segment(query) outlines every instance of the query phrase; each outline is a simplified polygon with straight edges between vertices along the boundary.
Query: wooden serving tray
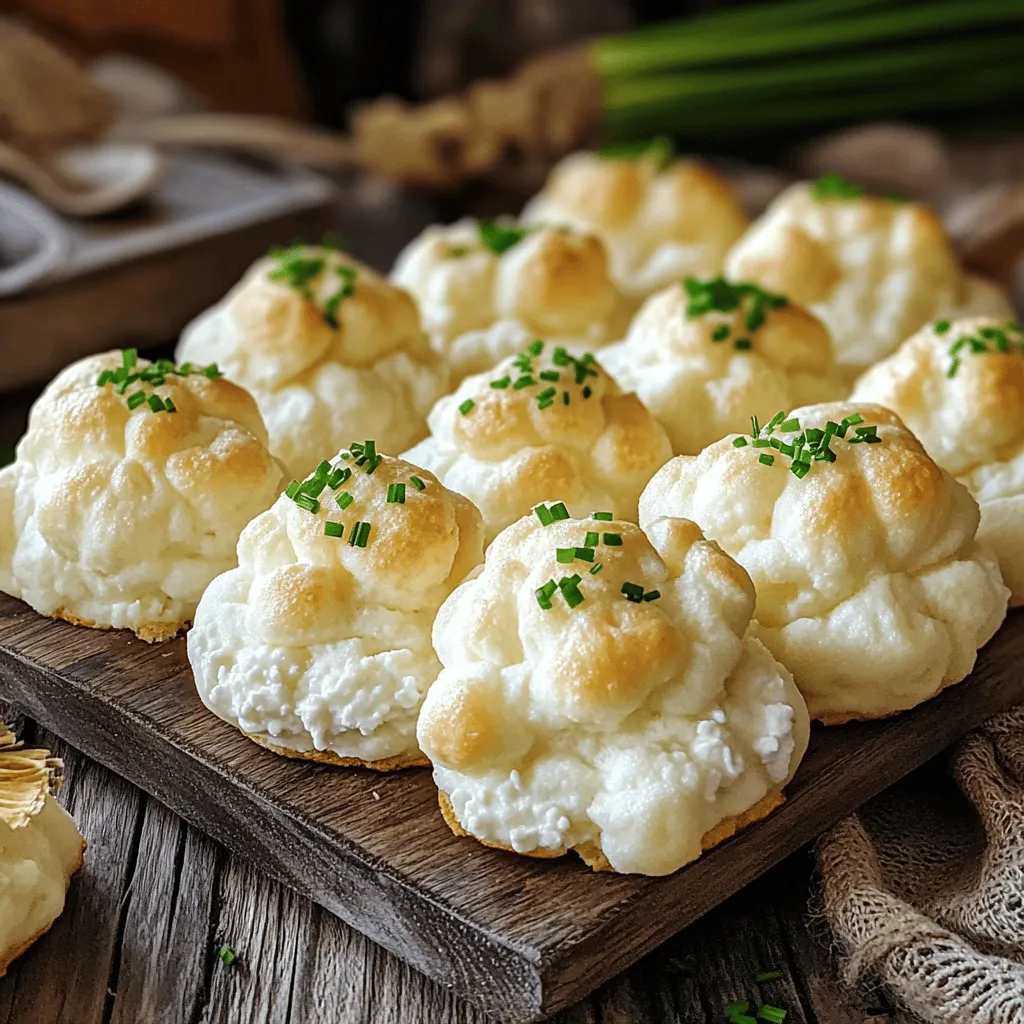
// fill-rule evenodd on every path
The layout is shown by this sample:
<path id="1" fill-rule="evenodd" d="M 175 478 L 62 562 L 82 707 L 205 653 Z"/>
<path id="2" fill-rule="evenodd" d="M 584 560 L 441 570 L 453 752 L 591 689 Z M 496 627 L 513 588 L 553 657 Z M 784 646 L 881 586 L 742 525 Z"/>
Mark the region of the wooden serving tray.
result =
<path id="1" fill-rule="evenodd" d="M 206 711 L 194 690 L 182 638 L 152 647 L 123 632 L 99 632 L 40 617 L 19 601 L 0 594 L 0 699 L 8 700 L 67 741 L 137 784 L 177 813 L 440 982 L 507 1022 L 531 1022 L 568 1005 L 648 952 L 846 814 L 994 713 L 1024 700 L 1024 612 L 1016 612 L 980 655 L 972 678 L 913 711 L 881 722 L 813 730 L 810 748 L 781 809 L 667 879 L 592 873 L 573 857 L 544 862 L 500 852 L 452 835 L 442 820 L 428 770 L 382 775 L 283 759 L 259 747 Z"/>

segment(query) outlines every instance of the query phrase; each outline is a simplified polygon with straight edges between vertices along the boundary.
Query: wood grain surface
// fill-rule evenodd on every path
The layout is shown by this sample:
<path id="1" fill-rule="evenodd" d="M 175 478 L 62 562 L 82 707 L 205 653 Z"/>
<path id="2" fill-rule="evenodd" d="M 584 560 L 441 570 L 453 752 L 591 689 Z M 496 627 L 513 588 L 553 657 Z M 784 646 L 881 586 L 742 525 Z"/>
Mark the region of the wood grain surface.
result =
<path id="1" fill-rule="evenodd" d="M 972 678 L 912 712 L 887 721 L 818 731 L 782 810 L 666 880 L 592 874 L 572 859 L 545 863 L 489 850 L 452 836 L 440 819 L 428 772 L 416 771 L 385 777 L 284 760 L 257 747 L 205 711 L 195 695 L 181 640 L 150 647 L 123 633 L 102 633 L 42 619 L 18 601 L 0 599 L 0 694 L 75 745 L 139 785 L 201 828 L 439 981 L 506 1021 L 533 1020 L 570 1004 L 659 945 L 836 820 L 993 713 L 1023 699 L 1024 619 L 1018 612 L 982 653 Z"/>
<path id="2" fill-rule="evenodd" d="M 50 747 L 65 760 L 65 782 L 58 799 L 71 810 L 91 841 L 82 872 L 73 880 L 65 913 L 51 930 L 0 979 L 0 1024 L 489 1024 L 484 1013 L 425 977 L 318 906 L 264 876 L 257 866 L 233 855 L 113 773 L 30 722 L 21 721 L 18 733 L 29 742 Z M 689 1024 L 723 1021 L 725 1004 L 737 999 L 776 1005 L 787 1011 L 786 1024 L 913 1024 L 873 993 L 858 994 L 844 987 L 812 894 L 810 853 L 804 848 L 679 935 L 552 1020 L 552 1024 Z M 220 962 L 216 951 L 229 943 L 239 958 L 230 968 Z M 761 970 L 779 971 L 780 978 L 758 985 L 755 976 Z M 921 771 L 942 772 L 941 762 Z"/>

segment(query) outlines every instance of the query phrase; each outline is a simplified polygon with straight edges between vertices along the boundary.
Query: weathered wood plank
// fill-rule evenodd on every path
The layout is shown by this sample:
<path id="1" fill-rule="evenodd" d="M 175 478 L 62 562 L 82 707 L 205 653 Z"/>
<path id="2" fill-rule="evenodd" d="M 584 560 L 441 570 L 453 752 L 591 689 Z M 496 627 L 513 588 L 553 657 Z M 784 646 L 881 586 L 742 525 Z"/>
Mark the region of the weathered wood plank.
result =
<path id="1" fill-rule="evenodd" d="M 782 810 L 667 880 L 591 874 L 574 861 L 544 863 L 492 851 L 453 837 L 441 821 L 428 773 L 411 771 L 385 778 L 278 759 L 208 715 L 195 696 L 181 640 L 152 648 L 120 633 L 102 633 L 41 619 L 16 601 L 0 599 L 0 692 L 270 873 L 331 910 L 439 981 L 509 1020 L 527 1020 L 566 1006 L 635 961 L 852 809 L 1000 708 L 1024 699 L 1024 679 L 1014 666 L 1024 659 L 1024 617 L 1017 613 L 981 656 L 973 679 L 898 719 L 818 732 Z"/>

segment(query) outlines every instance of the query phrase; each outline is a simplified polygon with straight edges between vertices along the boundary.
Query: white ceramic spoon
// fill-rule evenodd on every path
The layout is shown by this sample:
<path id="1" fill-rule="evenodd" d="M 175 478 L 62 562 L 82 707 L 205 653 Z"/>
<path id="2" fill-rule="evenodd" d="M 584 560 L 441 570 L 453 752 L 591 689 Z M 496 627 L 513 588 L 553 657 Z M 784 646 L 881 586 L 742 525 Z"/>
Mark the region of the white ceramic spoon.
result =
<path id="1" fill-rule="evenodd" d="M 159 180 L 163 169 L 163 161 L 154 147 L 140 144 L 106 143 L 70 148 L 44 162 L 0 142 L 0 171 L 25 185 L 49 206 L 58 212 L 81 217 L 95 216 L 112 212 L 129 205 L 151 192 Z"/>

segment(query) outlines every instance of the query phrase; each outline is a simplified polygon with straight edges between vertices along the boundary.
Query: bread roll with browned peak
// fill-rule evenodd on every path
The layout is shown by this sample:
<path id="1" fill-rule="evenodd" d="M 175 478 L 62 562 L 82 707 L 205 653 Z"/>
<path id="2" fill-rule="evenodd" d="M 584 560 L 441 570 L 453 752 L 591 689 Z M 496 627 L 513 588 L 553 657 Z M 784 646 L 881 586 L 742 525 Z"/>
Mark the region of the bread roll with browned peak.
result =
<path id="1" fill-rule="evenodd" d="M 731 284 L 720 278 L 688 278 L 649 298 L 630 327 L 625 340 L 601 350 L 598 359 L 624 390 L 635 392 L 666 430 L 675 454 L 694 454 L 726 434 L 747 429 L 752 413 L 767 421 L 778 408 L 836 399 L 845 393 L 845 387 L 835 370 L 828 331 L 820 321 L 805 310 L 750 283 Z"/>
<path id="2" fill-rule="evenodd" d="M 533 857 L 556 857 L 575 850 L 593 869 L 661 876 L 675 871 L 718 842 L 776 807 L 808 744 L 807 711 L 790 675 L 747 630 L 755 600 L 750 579 L 739 566 L 684 519 L 658 519 L 645 533 L 629 522 L 599 518 L 571 519 L 563 503 L 544 505 L 504 530 L 488 548 L 483 571 L 463 583 L 440 608 L 432 638 L 444 668 L 423 704 L 418 726 L 419 744 L 432 762 L 443 814 L 455 833 Z"/>
<path id="3" fill-rule="evenodd" d="M 311 473 L 325 451 L 336 451 L 355 437 L 371 436 L 389 450 L 401 450 L 426 434 L 425 417 L 434 401 L 448 390 L 448 373 L 430 348 L 411 295 L 333 247 L 295 245 L 256 262 L 227 297 L 187 326 L 177 350 L 178 360 L 216 361 L 226 375 L 248 389 L 256 399 L 270 435 L 271 449 L 296 476 Z"/>
<path id="4" fill-rule="evenodd" d="M 656 474 L 640 499 L 640 524 L 648 526 L 667 514 L 691 518 L 747 570 L 757 591 L 755 634 L 793 674 L 813 717 L 829 724 L 887 716 L 912 707 L 964 678 L 973 667 L 977 651 L 996 631 L 1006 614 L 1008 593 L 991 549 L 976 539 L 980 511 L 966 488 L 933 462 L 917 439 L 891 410 L 867 403 L 845 402 L 807 407 L 774 417 L 751 434 L 725 437 L 695 456 L 677 456 Z"/>
<path id="5" fill-rule="evenodd" d="M 723 178 L 702 163 L 688 159 L 672 160 L 669 153 L 650 152 L 633 159 L 580 151 L 563 159 L 552 171 L 542 191 L 527 204 L 522 215 L 525 222 L 567 223 L 600 236 L 609 250 L 613 277 L 624 291 L 637 298 L 644 297 L 685 276 L 710 276 L 721 272 L 727 252 L 749 224 L 737 195 Z"/>
<path id="6" fill-rule="evenodd" d="M 935 461 L 969 488 L 981 508 L 979 539 L 993 547 L 1005 581 L 1011 590 L 1011 606 L 1024 605 L 1024 333 L 1016 322 L 992 318 L 975 318 L 953 321 L 941 320 L 923 329 L 903 343 L 894 354 L 865 373 L 854 388 L 854 400 L 875 402 L 894 410 L 918 438 Z"/>
<path id="7" fill-rule="evenodd" d="M 70 878 L 81 867 L 85 841 L 71 817 L 51 794 L 59 780 L 60 762 L 41 749 L 24 749 L 0 720 L 0 977 L 4 976 L 9 965 L 47 931 L 62 911 Z"/>
<path id="8" fill-rule="evenodd" d="M 235 563 L 234 547 L 245 523 L 272 504 L 284 483 L 281 465 L 268 452 L 266 431 L 254 400 L 242 388 L 218 375 L 217 367 L 176 367 L 168 359 L 150 363 L 129 350 L 89 357 L 67 367 L 49 385 L 32 408 L 27 432 L 18 445 L 16 462 L 0 471 L 0 589 L 25 601 L 41 614 L 99 628 L 127 628 L 149 642 L 171 637 L 190 621 L 209 580 Z"/>
<path id="9" fill-rule="evenodd" d="M 779 195 L 730 252 L 725 263 L 728 279 L 753 281 L 806 307 L 826 324 L 832 334 L 836 359 L 849 381 L 869 366 L 892 353 L 904 338 L 935 318 L 974 315 L 1012 316 L 1007 298 L 996 284 L 967 274 L 959 264 L 948 237 L 936 213 L 921 204 L 865 195 L 860 189 L 834 175 L 792 186 Z"/>
<path id="10" fill-rule="evenodd" d="M 578 355 L 623 336 L 632 308 L 611 280 L 605 247 L 595 234 L 548 226 L 525 227 L 509 222 L 463 220 L 448 226 L 430 226 L 399 255 L 391 280 L 410 291 L 418 301 L 423 322 L 437 351 L 449 362 L 454 384 L 470 374 L 482 372 L 526 347 L 536 337 L 546 338 Z"/>
<path id="11" fill-rule="evenodd" d="M 624 394 L 589 354 L 573 357 L 564 348 L 538 339 L 520 354 L 463 381 L 454 394 L 441 398 L 429 415 L 431 435 L 407 452 L 405 458 L 434 472 L 445 485 L 471 499 L 483 513 L 488 541 L 542 500 L 561 494 L 574 514 L 585 515 L 595 509 L 613 509 L 621 519 L 635 519 L 639 495 L 652 475 L 672 454 L 666 434 L 634 394 Z"/>
<path id="12" fill-rule="evenodd" d="M 199 694 L 208 708 L 255 741 L 285 756 L 386 770 L 426 763 L 416 744 L 415 725 L 421 701 L 441 668 L 430 642 L 432 623 L 443 600 L 482 558 L 482 523 L 472 503 L 443 487 L 433 475 L 405 461 L 380 454 L 369 440 L 323 461 L 304 482 L 293 482 L 275 504 L 246 527 L 238 543 L 238 566 L 214 580 L 205 593 L 188 638 L 188 652 Z"/>

